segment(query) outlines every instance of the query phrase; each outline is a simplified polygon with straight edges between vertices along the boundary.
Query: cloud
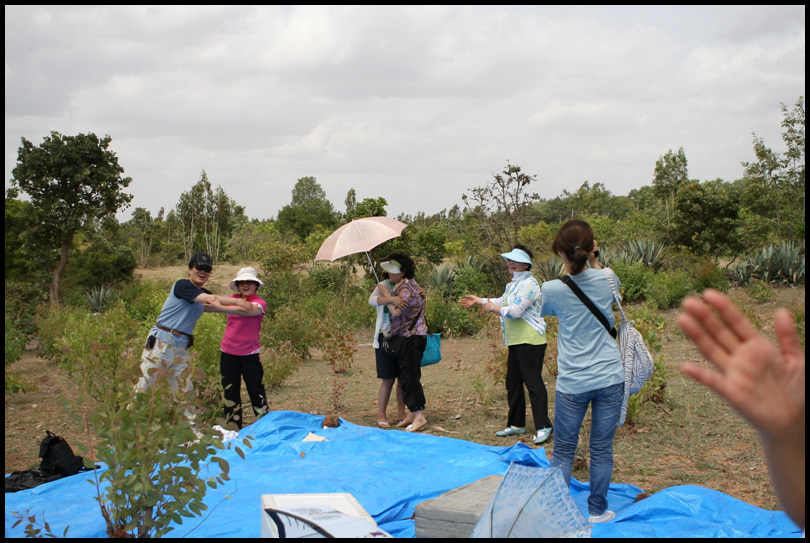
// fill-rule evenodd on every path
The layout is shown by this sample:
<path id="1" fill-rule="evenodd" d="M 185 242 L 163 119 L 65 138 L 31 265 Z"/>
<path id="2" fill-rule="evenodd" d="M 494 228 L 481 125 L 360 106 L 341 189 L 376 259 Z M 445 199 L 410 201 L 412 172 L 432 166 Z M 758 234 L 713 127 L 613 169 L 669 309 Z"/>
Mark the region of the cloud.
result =
<path id="1" fill-rule="evenodd" d="M 219 184 L 255 218 L 272 217 L 287 202 L 296 179 L 314 175 L 338 209 L 350 187 L 358 190 L 358 198 L 387 196 L 390 213 L 433 213 L 458 203 L 464 190 L 484 184 L 509 161 L 538 176 L 544 197 L 575 189 L 584 181 L 601 182 L 618 195 L 650 182 L 655 160 L 669 149 L 685 147 L 692 177 L 733 179 L 741 174 L 740 161 L 751 159 L 751 132 L 758 132 L 772 147 L 779 144 L 780 101 L 791 104 L 804 92 L 804 7 L 594 6 L 265 6 L 6 6 L 6 172 L 9 179 L 21 135 L 35 142 L 52 130 L 110 134 L 121 162 L 133 178 L 134 206 L 170 209 L 205 169 L 214 186 Z"/>

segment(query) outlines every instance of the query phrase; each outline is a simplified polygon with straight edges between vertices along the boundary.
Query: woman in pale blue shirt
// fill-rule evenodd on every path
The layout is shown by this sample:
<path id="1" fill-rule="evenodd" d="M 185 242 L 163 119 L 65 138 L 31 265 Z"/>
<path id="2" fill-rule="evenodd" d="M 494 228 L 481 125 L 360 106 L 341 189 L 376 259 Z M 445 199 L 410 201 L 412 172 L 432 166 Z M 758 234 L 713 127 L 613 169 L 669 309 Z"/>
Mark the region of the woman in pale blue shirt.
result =
<path id="1" fill-rule="evenodd" d="M 590 457 L 590 495 L 588 499 L 589 521 L 593 523 L 610 521 L 616 514 L 608 510 L 607 493 L 613 471 L 613 441 L 624 395 L 624 377 L 622 361 L 617 343 L 604 326 L 578 297 L 571 288 L 558 279 L 543 283 L 541 315 L 558 317 L 558 376 L 556 384 L 554 429 L 555 435 L 551 465 L 560 467 L 567 483 L 570 482 L 581 424 L 589 406 L 592 410 L 592 423 L 589 441 Z M 552 242 L 552 251 L 560 256 L 571 279 L 604 315 L 612 327 L 615 323 L 612 307 L 614 298 L 608 281 L 596 258 L 597 245 L 592 228 L 586 221 L 572 219 L 563 225 Z"/>
<path id="2" fill-rule="evenodd" d="M 552 432 L 552 424 L 548 415 L 548 395 L 542 376 L 543 361 L 547 343 L 545 332 L 546 324 L 540 314 L 540 285 L 530 272 L 532 254 L 524 245 L 516 244 L 511 252 L 502 254 L 513 279 L 507 284 L 503 295 L 499 298 L 482 298 L 472 295 L 465 295 L 460 302 L 465 307 L 481 304 L 486 312 L 494 313 L 500 317 L 504 344 L 508 348 L 507 369 L 505 380 L 509 408 L 506 428 L 495 433 L 500 437 L 525 434 L 526 407 L 524 393 L 524 385 L 528 390 L 535 427 L 534 444 L 541 444 L 549 438 Z"/>

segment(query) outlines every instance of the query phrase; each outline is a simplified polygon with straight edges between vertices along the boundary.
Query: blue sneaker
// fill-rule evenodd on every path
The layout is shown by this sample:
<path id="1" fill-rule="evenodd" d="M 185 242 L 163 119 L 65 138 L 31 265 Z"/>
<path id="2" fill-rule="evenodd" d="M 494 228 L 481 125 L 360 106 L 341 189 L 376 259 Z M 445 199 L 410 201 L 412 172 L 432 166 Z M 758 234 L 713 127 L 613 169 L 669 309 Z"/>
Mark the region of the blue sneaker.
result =
<path id="1" fill-rule="evenodd" d="M 548 440 L 552 433 L 552 428 L 545 428 L 538 431 L 534 440 L 534 444 L 537 445 L 541 444 L 547 440 Z"/>
<path id="2" fill-rule="evenodd" d="M 495 432 L 495 435 L 499 437 L 507 437 L 517 435 L 525 434 L 525 428 L 521 428 L 510 426 L 503 430 Z"/>

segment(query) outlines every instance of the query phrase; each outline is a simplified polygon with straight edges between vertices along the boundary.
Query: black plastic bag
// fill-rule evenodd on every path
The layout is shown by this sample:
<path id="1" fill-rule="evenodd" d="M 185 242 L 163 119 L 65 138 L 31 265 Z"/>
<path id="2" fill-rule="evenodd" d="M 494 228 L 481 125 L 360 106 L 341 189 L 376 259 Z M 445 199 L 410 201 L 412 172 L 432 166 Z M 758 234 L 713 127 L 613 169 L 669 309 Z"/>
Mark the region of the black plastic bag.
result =
<path id="1" fill-rule="evenodd" d="M 33 488 L 41 484 L 46 483 L 61 478 L 61 475 L 48 475 L 38 468 L 34 468 L 27 470 L 13 472 L 5 478 L 5 492 L 8 493 Z"/>

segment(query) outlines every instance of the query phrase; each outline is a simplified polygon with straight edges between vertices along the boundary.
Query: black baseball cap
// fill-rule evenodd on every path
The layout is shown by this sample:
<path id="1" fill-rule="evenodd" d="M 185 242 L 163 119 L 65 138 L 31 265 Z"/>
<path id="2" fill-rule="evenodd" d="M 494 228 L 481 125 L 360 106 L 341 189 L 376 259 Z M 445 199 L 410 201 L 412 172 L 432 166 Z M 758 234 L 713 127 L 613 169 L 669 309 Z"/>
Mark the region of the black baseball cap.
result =
<path id="1" fill-rule="evenodd" d="M 202 252 L 198 252 L 191 257 L 189 264 L 189 268 L 206 269 L 206 268 L 210 271 L 212 268 L 212 261 L 211 256 L 207 253 Z"/>

